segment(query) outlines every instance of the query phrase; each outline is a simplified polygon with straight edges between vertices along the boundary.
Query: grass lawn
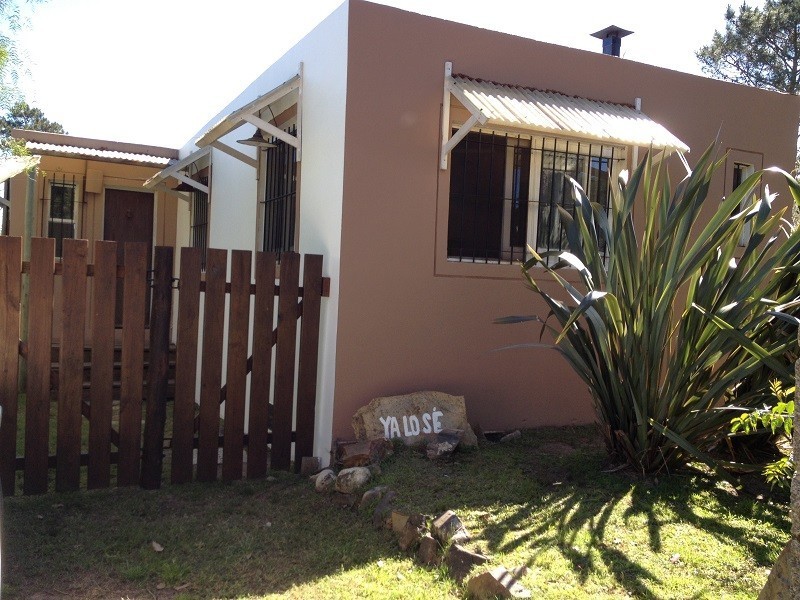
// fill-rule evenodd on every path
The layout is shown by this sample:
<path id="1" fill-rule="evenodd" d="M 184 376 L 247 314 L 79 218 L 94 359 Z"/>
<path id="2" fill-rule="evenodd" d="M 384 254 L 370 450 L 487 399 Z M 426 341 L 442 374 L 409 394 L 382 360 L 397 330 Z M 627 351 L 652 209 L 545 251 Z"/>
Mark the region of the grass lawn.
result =
<path id="1" fill-rule="evenodd" d="M 468 546 L 491 556 L 491 566 L 530 567 L 522 582 L 536 598 L 755 598 L 789 534 L 788 496 L 758 499 L 693 471 L 657 480 L 643 479 L 626 472 L 606 473 L 606 455 L 592 428 L 549 428 L 529 431 L 514 442 L 490 445 L 434 463 L 414 452 L 404 450 L 385 460 L 377 483 L 391 485 L 399 494 L 398 504 L 433 516 L 453 508 L 474 535 Z M 5 500 L 4 598 L 265 598 L 283 596 L 294 598 L 461 598 L 464 590 L 441 569 L 425 569 L 399 551 L 391 531 L 373 529 L 370 514 L 340 508 L 301 477 L 278 473 L 269 481 L 173 486 L 157 491 L 125 489 L 11 498 Z M 153 540 L 164 549 L 157 553 Z"/>

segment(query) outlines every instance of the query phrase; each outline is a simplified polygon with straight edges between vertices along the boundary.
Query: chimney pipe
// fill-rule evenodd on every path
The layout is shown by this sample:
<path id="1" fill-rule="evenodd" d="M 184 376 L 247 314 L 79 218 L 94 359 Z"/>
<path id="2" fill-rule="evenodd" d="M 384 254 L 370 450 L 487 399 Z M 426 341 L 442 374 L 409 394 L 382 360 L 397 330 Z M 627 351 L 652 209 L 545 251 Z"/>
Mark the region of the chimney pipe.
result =
<path id="1" fill-rule="evenodd" d="M 634 33 L 632 32 L 613 25 L 605 28 L 590 35 L 603 40 L 603 54 L 619 57 L 621 48 L 621 38 Z"/>

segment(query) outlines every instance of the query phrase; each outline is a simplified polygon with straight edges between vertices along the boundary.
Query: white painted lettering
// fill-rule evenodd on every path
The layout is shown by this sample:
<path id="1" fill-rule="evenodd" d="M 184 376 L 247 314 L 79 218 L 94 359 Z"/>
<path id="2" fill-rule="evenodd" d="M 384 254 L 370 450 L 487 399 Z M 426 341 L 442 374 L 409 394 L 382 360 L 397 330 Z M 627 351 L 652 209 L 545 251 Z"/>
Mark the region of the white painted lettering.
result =
<path id="1" fill-rule="evenodd" d="M 412 435 L 409 429 L 409 421 L 408 417 L 404 415 L 402 418 L 403 422 L 403 432 L 405 437 L 408 437 Z"/>
<path id="2" fill-rule="evenodd" d="M 423 433 L 427 434 L 432 432 L 431 421 L 431 416 L 427 413 L 423 413 L 422 418 L 423 422 L 423 426 L 422 431 Z"/>
<path id="3" fill-rule="evenodd" d="M 392 417 L 379 417 L 379 422 L 383 425 L 384 429 L 384 437 L 389 440 L 391 437 L 389 426 Z"/>
<path id="4" fill-rule="evenodd" d="M 395 417 L 391 417 L 391 432 L 390 439 L 394 437 L 401 437 L 401 434 L 397 419 Z"/>
<path id="5" fill-rule="evenodd" d="M 434 433 L 438 433 L 442 431 L 443 428 L 439 419 L 443 416 L 443 412 L 439 411 L 434 407 L 432 412 L 433 424 L 433 429 Z"/>
<path id="6" fill-rule="evenodd" d="M 410 432 L 412 436 L 416 436 L 420 434 L 420 426 L 419 419 L 415 414 L 409 417 Z"/>

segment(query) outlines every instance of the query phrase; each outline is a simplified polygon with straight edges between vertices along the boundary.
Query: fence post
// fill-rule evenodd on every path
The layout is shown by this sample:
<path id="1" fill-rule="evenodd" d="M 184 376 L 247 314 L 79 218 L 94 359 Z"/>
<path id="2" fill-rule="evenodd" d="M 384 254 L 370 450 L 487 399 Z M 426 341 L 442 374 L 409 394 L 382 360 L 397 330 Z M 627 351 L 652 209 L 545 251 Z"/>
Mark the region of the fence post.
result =
<path id="1" fill-rule="evenodd" d="M 161 486 L 164 432 L 166 416 L 166 401 L 169 372 L 169 342 L 172 299 L 173 247 L 155 247 L 154 270 L 150 334 L 148 384 L 141 478 L 141 486 L 146 489 L 157 489 Z"/>

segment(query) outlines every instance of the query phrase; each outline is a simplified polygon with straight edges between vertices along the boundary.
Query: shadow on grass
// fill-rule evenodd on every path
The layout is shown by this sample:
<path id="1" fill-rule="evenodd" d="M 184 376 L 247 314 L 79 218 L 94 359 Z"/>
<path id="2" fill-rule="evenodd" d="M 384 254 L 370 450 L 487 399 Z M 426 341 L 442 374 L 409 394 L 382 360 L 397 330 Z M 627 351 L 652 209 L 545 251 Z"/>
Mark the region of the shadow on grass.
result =
<path id="1" fill-rule="evenodd" d="M 603 473 L 605 455 L 600 451 L 583 451 L 560 453 L 557 444 L 555 454 L 546 451 L 555 444 L 533 444 L 516 458 L 524 464 L 523 471 L 541 486 L 535 498 L 519 505 L 503 518 L 488 524 L 483 532 L 491 552 L 506 554 L 526 547 L 530 552 L 529 566 L 541 555 L 555 548 L 571 566 L 581 584 L 585 584 L 592 573 L 602 567 L 612 575 L 617 584 L 636 597 L 659 597 L 656 587 L 664 583 L 656 572 L 644 564 L 640 553 L 625 552 L 625 541 L 616 538 L 630 535 L 630 529 L 646 532 L 646 545 L 652 554 L 664 552 L 663 531 L 666 526 L 676 524 L 687 525 L 712 537 L 723 544 L 742 548 L 759 566 L 771 567 L 783 542 L 775 532 L 787 528 L 786 509 L 739 494 L 698 472 L 684 472 L 661 480 L 636 476 L 628 472 Z M 756 518 L 769 526 L 755 530 L 746 518 Z M 505 534 L 510 531 L 525 533 L 512 537 Z M 704 597 L 707 589 L 690 597 Z M 726 519 L 712 511 L 725 512 Z"/>

